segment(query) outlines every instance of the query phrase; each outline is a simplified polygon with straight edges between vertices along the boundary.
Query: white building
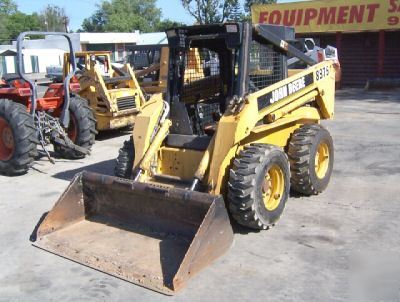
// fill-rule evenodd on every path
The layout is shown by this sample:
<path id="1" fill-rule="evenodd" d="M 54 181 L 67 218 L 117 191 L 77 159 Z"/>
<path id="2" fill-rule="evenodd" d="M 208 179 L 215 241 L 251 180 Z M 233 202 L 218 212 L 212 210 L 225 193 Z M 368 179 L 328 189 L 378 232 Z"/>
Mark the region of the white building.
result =
<path id="1" fill-rule="evenodd" d="M 138 43 L 140 35 L 139 31 L 136 31 L 132 33 L 81 33 L 71 34 L 74 36 L 78 36 L 80 43 L 80 50 L 85 51 L 109 51 L 112 53 L 112 57 L 113 61 L 118 61 L 122 60 L 126 57 L 128 49 L 130 45 L 135 45 Z"/>
<path id="2" fill-rule="evenodd" d="M 140 44 L 167 44 L 165 33 L 150 33 L 140 34 L 139 30 L 131 33 L 76 33 L 70 34 L 73 46 L 76 51 L 110 51 L 112 54 L 112 60 L 115 62 L 123 60 L 128 54 L 129 46 Z M 24 61 L 26 73 L 46 73 L 46 66 L 56 65 L 63 66 L 63 54 L 70 50 L 66 38 L 59 36 L 46 36 L 45 39 L 29 40 L 24 41 L 25 50 L 23 51 L 25 59 Z M 6 73 L 16 73 L 16 64 L 15 55 L 16 43 L 15 41 L 10 45 L 0 45 L 0 75 Z"/>
<path id="3" fill-rule="evenodd" d="M 152 33 L 144 33 L 140 34 L 139 38 L 137 42 L 138 45 L 145 45 L 164 44 L 168 44 L 167 36 L 166 36 L 165 32 L 156 32 Z"/>
<path id="4" fill-rule="evenodd" d="M 52 65 L 63 65 L 63 56 L 65 51 L 61 49 L 23 49 L 24 65 L 24 73 L 46 73 L 46 67 Z M 17 73 L 16 58 L 16 49 L 9 49 L 7 50 L 0 50 L 0 74 L 7 73 Z"/>

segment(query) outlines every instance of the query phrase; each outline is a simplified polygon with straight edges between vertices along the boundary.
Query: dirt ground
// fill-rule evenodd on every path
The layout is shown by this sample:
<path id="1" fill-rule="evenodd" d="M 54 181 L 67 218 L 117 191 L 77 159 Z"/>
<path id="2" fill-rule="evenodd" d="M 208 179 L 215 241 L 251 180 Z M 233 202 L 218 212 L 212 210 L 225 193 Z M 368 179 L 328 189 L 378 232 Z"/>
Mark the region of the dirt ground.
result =
<path id="1" fill-rule="evenodd" d="M 335 145 L 335 160 L 333 176 L 328 189 L 319 196 L 307 197 L 292 196 L 288 202 L 284 216 L 273 229 L 262 232 L 248 232 L 236 227 L 235 242 L 230 251 L 190 281 L 185 289 L 172 298 L 145 289 L 33 247 L 29 239 L 34 228 L 43 213 L 48 211 L 76 173 L 85 170 L 113 175 L 114 159 L 123 141 L 128 138 L 129 132 L 113 132 L 99 136 L 91 156 L 83 160 L 70 161 L 58 159 L 54 166 L 43 157 L 27 175 L 12 178 L 0 176 L 0 301 L 308 301 L 400 301 L 400 92 L 367 92 L 357 89 L 350 89 L 337 92 L 336 113 L 335 120 L 323 123 L 332 134 Z"/>

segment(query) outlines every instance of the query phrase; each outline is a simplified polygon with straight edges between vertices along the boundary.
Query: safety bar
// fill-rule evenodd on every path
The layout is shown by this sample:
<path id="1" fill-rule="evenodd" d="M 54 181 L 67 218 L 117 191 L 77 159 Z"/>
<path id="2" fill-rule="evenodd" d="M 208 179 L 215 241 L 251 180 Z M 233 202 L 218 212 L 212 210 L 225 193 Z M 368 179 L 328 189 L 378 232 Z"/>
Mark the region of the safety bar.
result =
<path id="1" fill-rule="evenodd" d="M 60 123 L 64 128 L 68 128 L 70 118 L 69 115 L 70 91 L 70 80 L 74 75 L 76 71 L 76 62 L 75 53 L 70 35 L 66 33 L 58 32 L 27 31 L 20 34 L 17 39 L 17 71 L 19 75 L 22 79 L 28 83 L 32 91 L 31 102 L 31 114 L 34 115 L 36 110 L 37 104 L 37 91 L 36 86 L 33 81 L 29 79 L 26 75 L 24 71 L 24 63 L 22 49 L 23 51 L 23 42 L 25 37 L 35 35 L 48 36 L 52 35 L 57 36 L 62 36 L 66 38 L 68 42 L 70 53 L 70 64 L 72 69 L 64 79 L 64 97 L 63 108 L 60 117 Z"/>

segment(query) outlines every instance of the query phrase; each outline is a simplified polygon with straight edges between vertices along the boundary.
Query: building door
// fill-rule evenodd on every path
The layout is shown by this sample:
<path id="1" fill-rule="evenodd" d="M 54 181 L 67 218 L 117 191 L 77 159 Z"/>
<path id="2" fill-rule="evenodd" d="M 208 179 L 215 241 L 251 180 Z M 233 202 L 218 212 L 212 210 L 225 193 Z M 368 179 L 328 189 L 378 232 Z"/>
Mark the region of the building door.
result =
<path id="1" fill-rule="evenodd" d="M 368 79 L 377 77 L 378 73 L 378 55 L 379 41 L 377 32 L 373 33 L 368 33 L 342 34 L 342 47 L 340 59 L 342 70 L 342 84 L 345 86 L 365 86 Z"/>
<path id="2" fill-rule="evenodd" d="M 34 55 L 30 56 L 31 61 L 32 73 L 37 73 L 41 72 L 39 70 L 39 60 L 38 56 Z"/>
<path id="3" fill-rule="evenodd" d="M 3 74 L 7 73 L 6 66 L 5 58 L 4 56 L 0 56 L 0 78 Z"/>

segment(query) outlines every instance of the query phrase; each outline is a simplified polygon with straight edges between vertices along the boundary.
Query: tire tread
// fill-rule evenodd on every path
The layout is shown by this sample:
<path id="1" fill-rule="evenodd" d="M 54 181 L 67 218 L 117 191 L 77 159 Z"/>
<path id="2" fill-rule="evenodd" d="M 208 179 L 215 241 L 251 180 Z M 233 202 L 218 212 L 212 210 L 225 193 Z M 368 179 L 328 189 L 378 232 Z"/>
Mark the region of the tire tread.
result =
<path id="1" fill-rule="evenodd" d="M 15 147 L 15 152 L 12 158 L 7 161 L 0 161 L 0 173 L 11 176 L 24 174 L 29 170 L 38 154 L 37 149 L 38 140 L 36 137 L 36 130 L 32 116 L 28 112 L 25 106 L 7 99 L 0 99 L 0 116 L 6 119 L 9 123 L 13 131 Z"/>
<path id="2" fill-rule="evenodd" d="M 273 145 L 261 144 L 252 144 L 247 146 L 239 153 L 239 157 L 234 160 L 233 166 L 230 170 L 228 185 L 228 192 L 227 194 L 230 212 L 235 220 L 240 224 L 253 229 L 267 229 L 274 224 L 264 224 L 261 220 L 256 211 L 255 206 L 254 186 L 257 174 L 261 168 L 261 164 L 267 156 L 267 154 L 276 150 L 282 150 L 278 147 Z"/>

